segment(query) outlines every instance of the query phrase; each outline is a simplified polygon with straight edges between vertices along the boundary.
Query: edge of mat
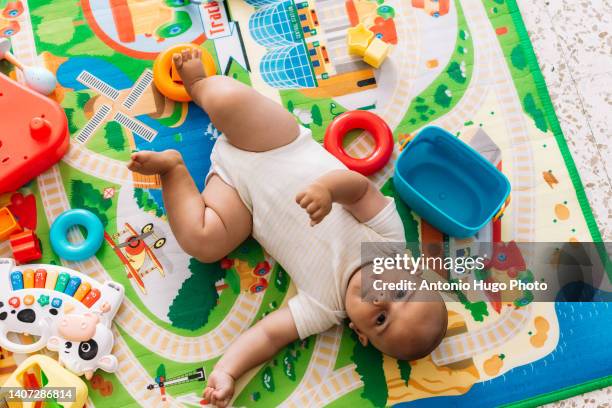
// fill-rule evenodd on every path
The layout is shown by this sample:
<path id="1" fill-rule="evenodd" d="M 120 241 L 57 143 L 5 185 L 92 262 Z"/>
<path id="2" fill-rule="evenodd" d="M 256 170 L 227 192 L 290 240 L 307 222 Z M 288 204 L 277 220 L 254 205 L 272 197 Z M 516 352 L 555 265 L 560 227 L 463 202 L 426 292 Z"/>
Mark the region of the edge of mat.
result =
<path id="1" fill-rule="evenodd" d="M 594 242 L 602 242 L 602 237 L 586 195 L 585 189 L 565 138 L 551 100 L 545 80 L 540 68 L 530 39 L 516 0 L 507 0 L 507 5 L 516 29 L 532 75 L 536 84 L 541 101 L 556 141 L 561 153 L 577 196 L 578 201 L 586 222 L 590 234 Z M 584 393 L 612 385 L 612 376 L 607 376 L 542 394 L 502 406 L 504 407 L 521 408 L 532 407 L 572 397 Z M 603 245 L 598 245 L 598 252 L 605 266 L 610 280 L 612 280 L 612 270 L 609 258 Z"/>
<path id="2" fill-rule="evenodd" d="M 573 185 L 576 191 L 577 198 L 586 221 L 589 231 L 594 242 L 602 242 L 602 237 L 594 217 L 585 192 L 584 186 L 581 179 L 565 138 L 552 103 L 544 77 L 541 71 L 529 36 L 518 6 L 516 0 L 506 0 L 509 10 L 527 60 L 529 68 L 537 87 L 539 96 L 546 112 L 546 115 L 570 176 Z M 612 281 L 612 276 L 608 269 L 608 274 Z"/>

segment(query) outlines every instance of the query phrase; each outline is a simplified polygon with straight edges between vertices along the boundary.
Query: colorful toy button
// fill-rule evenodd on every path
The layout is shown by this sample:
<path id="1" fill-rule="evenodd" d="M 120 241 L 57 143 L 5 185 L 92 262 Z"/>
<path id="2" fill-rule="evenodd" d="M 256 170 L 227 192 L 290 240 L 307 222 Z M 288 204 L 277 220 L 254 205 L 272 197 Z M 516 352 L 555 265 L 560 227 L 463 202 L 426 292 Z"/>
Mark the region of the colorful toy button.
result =
<path id="1" fill-rule="evenodd" d="M 54 290 L 55 286 L 57 282 L 58 275 L 58 271 L 54 270 L 47 271 L 47 275 L 45 283 L 45 289 Z"/>
<path id="2" fill-rule="evenodd" d="M 35 299 L 33 295 L 26 295 L 24 298 L 24 304 L 28 306 L 32 305 L 34 303 Z"/>
<path id="3" fill-rule="evenodd" d="M 86 282 L 82 282 L 81 284 L 73 296 L 77 301 L 82 301 L 84 297 L 88 294 L 91 289 L 91 285 L 90 284 Z"/>
<path id="4" fill-rule="evenodd" d="M 34 287 L 37 288 L 44 288 L 47 274 L 46 270 L 42 269 L 37 269 L 34 274 Z"/>
<path id="5" fill-rule="evenodd" d="M 64 293 L 70 296 L 73 296 L 77 290 L 81 283 L 81 279 L 76 276 L 72 276 L 68 284 Z"/>
<path id="6" fill-rule="evenodd" d="M 13 308 L 18 308 L 20 305 L 20 301 L 19 297 L 11 297 L 8 302 Z"/>
<path id="7" fill-rule="evenodd" d="M 90 290 L 88 294 L 83 298 L 82 303 L 86 306 L 90 308 L 100 299 L 101 295 L 101 291 L 95 288 Z"/>
<path id="8" fill-rule="evenodd" d="M 27 269 L 23 272 L 24 286 L 26 289 L 33 288 L 34 286 L 34 271 L 31 269 Z"/>
<path id="9" fill-rule="evenodd" d="M 51 306 L 55 308 L 60 308 L 62 304 L 62 300 L 59 298 L 53 298 L 53 300 L 51 302 Z"/>
<path id="10" fill-rule="evenodd" d="M 13 290 L 19 290 L 24 288 L 23 277 L 22 273 L 20 271 L 16 271 L 11 273 L 11 285 Z"/>
<path id="11" fill-rule="evenodd" d="M 56 284 L 54 290 L 60 292 L 64 292 L 68 283 L 70 279 L 70 275 L 65 272 L 61 272 L 63 273 L 60 273 L 57 279 Z"/>
<path id="12" fill-rule="evenodd" d="M 41 294 L 38 299 L 37 302 L 41 305 L 39 306 L 43 307 L 49 304 L 49 296 L 47 295 Z"/>

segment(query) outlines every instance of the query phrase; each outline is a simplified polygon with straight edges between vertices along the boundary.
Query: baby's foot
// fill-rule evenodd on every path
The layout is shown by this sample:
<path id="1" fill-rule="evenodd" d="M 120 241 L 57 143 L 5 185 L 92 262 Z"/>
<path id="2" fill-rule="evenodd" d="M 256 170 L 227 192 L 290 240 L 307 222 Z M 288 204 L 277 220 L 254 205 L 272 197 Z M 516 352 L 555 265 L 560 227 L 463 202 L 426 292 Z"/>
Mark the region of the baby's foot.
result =
<path id="1" fill-rule="evenodd" d="M 206 76 L 201 59 L 201 49 L 197 47 L 193 49 L 186 49 L 179 53 L 175 53 L 173 56 L 173 62 L 177 69 L 183 83 L 188 93 L 190 94 L 193 87 L 197 82 L 205 78 Z"/>
<path id="2" fill-rule="evenodd" d="M 129 170 L 145 175 L 152 175 L 157 174 L 162 175 L 182 163 L 182 156 L 177 150 L 166 150 L 162 152 L 144 151 L 136 152 L 132 154 L 131 159 L 127 166 Z"/>

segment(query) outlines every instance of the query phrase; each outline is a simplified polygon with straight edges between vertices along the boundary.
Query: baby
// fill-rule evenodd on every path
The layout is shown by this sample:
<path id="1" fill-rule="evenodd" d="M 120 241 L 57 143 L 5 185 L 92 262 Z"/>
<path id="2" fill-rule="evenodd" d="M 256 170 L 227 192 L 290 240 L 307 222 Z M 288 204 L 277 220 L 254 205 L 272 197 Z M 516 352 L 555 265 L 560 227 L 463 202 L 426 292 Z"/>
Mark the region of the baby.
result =
<path id="1" fill-rule="evenodd" d="M 211 166 L 204 191 L 200 194 L 178 152 L 173 150 L 158 152 L 143 151 L 134 153 L 128 168 L 143 174 L 160 174 L 163 199 L 172 231 L 185 252 L 203 262 L 214 262 L 224 257 L 251 235 L 286 269 L 297 288 L 297 295 L 289 300 L 288 305 L 268 315 L 242 334 L 226 351 L 209 376 L 205 397 L 218 406 L 225 407 L 233 397 L 235 380 L 252 368 L 270 359 L 289 343 L 324 331 L 348 318 L 350 327 L 364 346 L 370 343 L 386 354 L 402 360 L 414 360 L 427 355 L 438 345 L 446 331 L 446 309 L 440 297 L 426 299 L 418 292 L 404 296 L 411 301 L 362 300 L 362 262 L 360 249 L 362 242 L 405 242 L 404 230 L 393 200 L 385 197 L 366 177 L 350 170 L 313 140 L 309 130 L 299 127 L 292 115 L 281 106 L 238 81 L 222 76 L 205 77 L 198 49 L 174 55 L 174 62 L 193 101 L 206 111 L 215 127 L 224 134 L 216 142 L 211 157 Z"/>

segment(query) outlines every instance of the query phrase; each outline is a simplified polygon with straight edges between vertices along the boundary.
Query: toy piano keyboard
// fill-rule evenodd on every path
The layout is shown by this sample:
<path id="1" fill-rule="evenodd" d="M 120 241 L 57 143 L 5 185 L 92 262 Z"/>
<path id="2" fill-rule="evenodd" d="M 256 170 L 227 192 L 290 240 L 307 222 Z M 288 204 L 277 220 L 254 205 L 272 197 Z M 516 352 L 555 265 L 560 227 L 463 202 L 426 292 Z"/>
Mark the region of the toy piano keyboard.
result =
<path id="1" fill-rule="evenodd" d="M 33 353 L 46 346 L 48 338 L 57 334 L 57 323 L 64 314 L 73 313 L 84 314 L 89 312 L 98 314 L 101 321 L 109 327 L 123 299 L 124 287 L 116 282 L 108 281 L 102 284 L 77 271 L 56 265 L 35 264 L 16 266 L 14 260 L 9 258 L 0 258 L 0 347 L 16 353 Z M 30 334 L 39 338 L 31 344 L 14 343 L 9 337 L 9 333 Z"/>

